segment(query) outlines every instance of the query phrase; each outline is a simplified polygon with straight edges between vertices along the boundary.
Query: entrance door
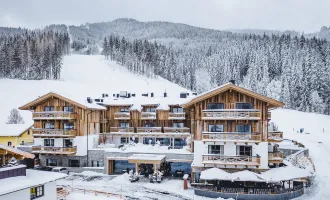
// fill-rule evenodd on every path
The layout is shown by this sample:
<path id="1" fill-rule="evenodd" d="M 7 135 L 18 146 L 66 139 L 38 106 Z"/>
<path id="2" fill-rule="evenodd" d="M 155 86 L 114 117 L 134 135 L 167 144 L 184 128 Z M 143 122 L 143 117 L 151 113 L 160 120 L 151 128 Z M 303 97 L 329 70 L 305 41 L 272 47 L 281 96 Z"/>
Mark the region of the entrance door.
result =
<path id="1" fill-rule="evenodd" d="M 69 160 L 69 166 L 72 167 L 80 167 L 80 161 L 78 160 Z"/>

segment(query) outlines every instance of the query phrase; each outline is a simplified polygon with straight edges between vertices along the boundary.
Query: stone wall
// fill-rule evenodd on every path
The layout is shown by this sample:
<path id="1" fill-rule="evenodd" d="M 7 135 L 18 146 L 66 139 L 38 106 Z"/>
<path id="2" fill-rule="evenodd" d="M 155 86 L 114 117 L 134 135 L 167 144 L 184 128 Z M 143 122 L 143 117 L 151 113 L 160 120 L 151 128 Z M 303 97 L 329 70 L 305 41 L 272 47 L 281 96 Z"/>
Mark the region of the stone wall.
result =
<path id="1" fill-rule="evenodd" d="M 57 166 L 65 167 L 69 167 L 69 160 L 79 160 L 80 162 L 80 167 L 85 167 L 87 163 L 87 156 L 75 156 L 57 155 L 39 155 L 40 163 L 41 166 L 46 166 L 46 159 L 56 159 L 57 161 Z"/>
<path id="2" fill-rule="evenodd" d="M 301 149 L 296 149 L 278 148 L 279 151 L 283 152 L 284 156 L 285 157 L 286 157 L 297 152 L 303 150 Z M 309 149 L 304 149 L 304 156 L 309 157 Z"/>

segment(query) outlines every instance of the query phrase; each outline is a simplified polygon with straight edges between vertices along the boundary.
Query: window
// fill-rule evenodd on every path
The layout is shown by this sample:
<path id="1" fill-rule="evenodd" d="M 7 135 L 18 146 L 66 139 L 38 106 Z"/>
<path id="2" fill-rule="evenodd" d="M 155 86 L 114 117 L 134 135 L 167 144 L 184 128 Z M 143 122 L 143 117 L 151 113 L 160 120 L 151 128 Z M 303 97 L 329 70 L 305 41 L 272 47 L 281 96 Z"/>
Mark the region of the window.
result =
<path id="1" fill-rule="evenodd" d="M 70 158 L 69 163 L 69 167 L 80 167 L 80 161 L 78 160 L 71 160 Z M 62 168 L 65 169 L 66 171 L 66 168 Z"/>
<path id="2" fill-rule="evenodd" d="M 145 125 L 145 127 L 155 127 L 155 124 L 152 122 L 146 122 Z"/>
<path id="3" fill-rule="evenodd" d="M 31 131 L 30 133 L 30 128 L 28 131 L 28 135 L 30 135 Z"/>
<path id="4" fill-rule="evenodd" d="M 128 171 L 129 172 L 131 170 L 135 170 L 135 164 L 133 163 L 128 163 L 128 161 L 126 160 L 114 160 L 114 173 L 123 173 Z"/>
<path id="5" fill-rule="evenodd" d="M 8 146 L 12 146 L 12 142 L 8 142 L 7 144 Z"/>
<path id="6" fill-rule="evenodd" d="M 150 108 L 146 108 L 146 112 L 155 112 L 156 110 L 157 109 L 150 107 L 152 108 L 148 107 Z"/>
<path id="7" fill-rule="evenodd" d="M 47 129 L 54 129 L 55 127 L 54 122 L 45 122 L 44 124 L 44 128 Z"/>
<path id="8" fill-rule="evenodd" d="M 183 128 L 184 127 L 184 123 L 180 122 L 175 122 L 174 124 L 173 122 L 173 127 L 176 128 Z"/>
<path id="9" fill-rule="evenodd" d="M 224 104 L 222 103 L 210 103 L 209 102 L 208 107 L 207 109 L 211 110 L 218 109 L 224 109 Z"/>
<path id="10" fill-rule="evenodd" d="M 49 166 L 57 166 L 57 159 L 46 159 L 46 165 Z"/>
<path id="11" fill-rule="evenodd" d="M 179 107 L 175 108 L 173 108 L 173 113 L 183 113 L 183 108 Z"/>
<path id="12" fill-rule="evenodd" d="M 127 138 L 125 137 L 121 137 L 121 141 L 120 144 L 126 144 L 127 142 Z"/>
<path id="13" fill-rule="evenodd" d="M 24 141 L 23 142 L 22 140 L 21 145 L 24 145 Z"/>
<path id="14" fill-rule="evenodd" d="M 224 130 L 224 126 L 222 125 L 209 124 L 208 127 L 208 131 L 211 132 L 223 132 Z"/>
<path id="15" fill-rule="evenodd" d="M 129 112 L 130 111 L 129 108 L 120 108 L 120 112 Z"/>
<path id="16" fill-rule="evenodd" d="M 30 195 L 31 199 L 34 199 L 40 197 L 44 195 L 44 187 L 42 184 L 41 186 L 33 187 L 35 188 L 30 188 Z"/>
<path id="17" fill-rule="evenodd" d="M 237 154 L 241 156 L 252 156 L 252 146 L 237 146 Z"/>
<path id="18" fill-rule="evenodd" d="M 64 139 L 63 142 L 63 146 L 66 147 L 73 147 L 73 140 L 71 139 Z"/>
<path id="19" fill-rule="evenodd" d="M 174 148 L 177 149 L 182 149 L 185 145 L 186 147 L 186 140 L 184 139 L 179 138 L 175 138 L 174 141 Z"/>
<path id="20" fill-rule="evenodd" d="M 92 167 L 100 167 L 100 162 L 95 160 L 92 160 Z"/>
<path id="21" fill-rule="evenodd" d="M 160 142 L 160 145 L 165 146 L 169 146 L 171 142 L 170 139 L 171 138 L 158 138 L 155 140 Z"/>
<path id="22" fill-rule="evenodd" d="M 44 139 L 44 146 L 54 146 L 54 139 Z"/>
<path id="23" fill-rule="evenodd" d="M 209 145 L 208 148 L 208 153 L 211 154 L 217 154 L 224 155 L 224 145 Z"/>
<path id="24" fill-rule="evenodd" d="M 251 133 L 251 125 L 236 125 L 236 131 L 238 132 L 247 133 Z"/>
<path id="25" fill-rule="evenodd" d="M 44 109 L 45 112 L 50 112 L 55 111 L 54 106 L 45 106 Z"/>
<path id="26" fill-rule="evenodd" d="M 236 109 L 252 109 L 252 103 L 236 103 Z"/>
<path id="27" fill-rule="evenodd" d="M 74 128 L 74 123 L 72 122 L 64 122 L 63 125 L 65 130 L 73 130 Z"/>
<path id="28" fill-rule="evenodd" d="M 129 127 L 129 123 L 127 122 L 120 122 L 119 126 L 120 124 L 120 128 L 128 128 Z"/>
<path id="29" fill-rule="evenodd" d="M 155 144 L 155 138 L 150 138 L 144 137 L 143 140 L 143 144 L 151 144 L 149 143 L 154 144 Z"/>
<path id="30" fill-rule="evenodd" d="M 63 109 L 64 112 L 72 112 L 73 114 L 74 110 L 74 107 L 72 106 L 65 106 Z"/>

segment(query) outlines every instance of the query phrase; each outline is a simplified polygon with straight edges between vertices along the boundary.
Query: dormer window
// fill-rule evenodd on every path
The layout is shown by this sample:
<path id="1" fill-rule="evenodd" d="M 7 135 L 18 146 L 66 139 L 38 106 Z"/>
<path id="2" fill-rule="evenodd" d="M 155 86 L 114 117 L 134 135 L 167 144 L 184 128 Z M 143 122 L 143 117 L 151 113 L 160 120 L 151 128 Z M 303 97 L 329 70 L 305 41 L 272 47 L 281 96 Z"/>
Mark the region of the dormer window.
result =
<path id="1" fill-rule="evenodd" d="M 252 103 L 236 103 L 236 109 L 252 109 L 253 108 Z"/>
<path id="2" fill-rule="evenodd" d="M 145 109 L 146 111 L 144 112 L 156 112 L 156 109 L 152 107 L 149 107 Z"/>
<path id="3" fill-rule="evenodd" d="M 183 108 L 179 107 L 173 108 L 173 111 L 171 112 L 176 113 L 183 113 Z"/>
<path id="4" fill-rule="evenodd" d="M 224 109 L 224 104 L 222 103 L 209 103 L 208 106 L 208 108 L 206 109 L 211 110 Z"/>
<path id="5" fill-rule="evenodd" d="M 120 108 L 120 112 L 129 112 L 130 111 L 129 108 Z"/>

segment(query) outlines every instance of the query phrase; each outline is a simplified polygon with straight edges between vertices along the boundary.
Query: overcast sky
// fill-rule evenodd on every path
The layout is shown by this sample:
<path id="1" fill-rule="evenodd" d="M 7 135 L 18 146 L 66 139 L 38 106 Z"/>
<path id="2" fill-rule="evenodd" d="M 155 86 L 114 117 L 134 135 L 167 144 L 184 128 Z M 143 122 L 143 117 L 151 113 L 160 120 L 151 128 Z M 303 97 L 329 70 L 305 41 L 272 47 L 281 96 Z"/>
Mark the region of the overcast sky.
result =
<path id="1" fill-rule="evenodd" d="M 78 25 L 87 22 L 91 22 L 110 21 L 119 18 L 133 18 L 142 21 L 163 21 L 178 22 L 201 27 L 217 29 L 221 30 L 228 29 L 261 29 L 284 30 L 294 30 L 308 32 L 314 32 L 320 29 L 321 26 L 330 26 L 330 0 L 0 0 L 0 26 L 39 28 L 49 24 L 71 24 Z"/>

